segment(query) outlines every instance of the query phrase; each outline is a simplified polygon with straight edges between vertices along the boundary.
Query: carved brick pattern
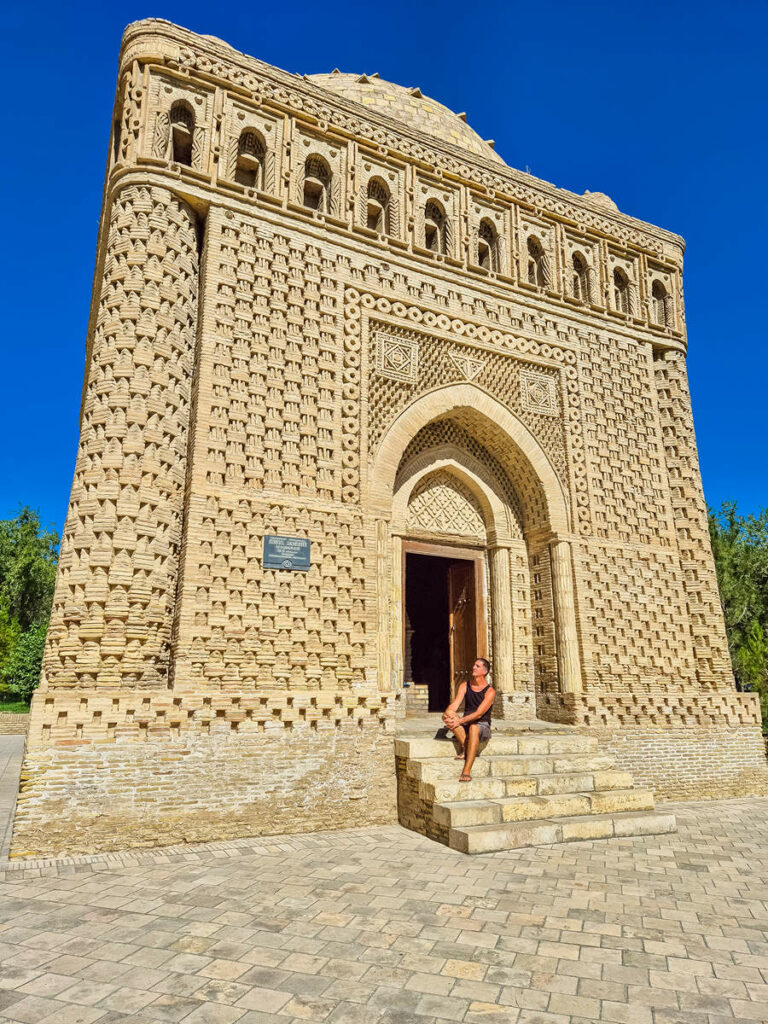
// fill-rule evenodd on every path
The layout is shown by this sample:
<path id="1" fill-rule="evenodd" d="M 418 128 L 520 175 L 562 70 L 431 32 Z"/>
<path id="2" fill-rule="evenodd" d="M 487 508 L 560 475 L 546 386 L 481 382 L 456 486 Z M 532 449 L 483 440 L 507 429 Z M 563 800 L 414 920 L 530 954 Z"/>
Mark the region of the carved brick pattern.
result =
<path id="1" fill-rule="evenodd" d="M 322 691 L 300 693 L 246 692 L 234 694 L 212 693 L 200 692 L 170 693 L 166 690 L 142 691 L 139 695 L 116 692 L 81 695 L 67 703 L 49 698 L 36 709 L 35 729 L 42 732 L 45 744 L 69 746 L 73 737 L 92 743 L 113 743 L 117 741 L 170 740 L 191 734 L 206 735 L 263 732 L 311 722 L 332 725 L 351 720 L 357 722 L 390 718 L 401 698 L 401 694 L 377 694 L 337 693 Z"/>
<path id="2" fill-rule="evenodd" d="M 594 536 L 609 540 L 667 548 L 674 544 L 660 427 L 656 406 L 650 350 L 635 343 L 607 336 L 592 336 L 582 369 L 588 473 L 593 505 Z"/>
<path id="3" fill-rule="evenodd" d="M 84 691 L 95 686 L 152 687 L 168 685 L 169 647 L 178 567 L 198 280 L 196 224 L 191 210 L 163 188 L 129 186 L 117 195 L 112 205 L 75 474 L 64 534 L 44 664 L 49 687 L 76 686 Z"/>
<path id="4" fill-rule="evenodd" d="M 232 220 L 224 222 L 219 237 L 209 240 L 209 259 L 214 258 L 219 279 L 215 308 L 216 341 L 212 407 L 207 440 L 206 480 L 211 485 L 244 488 L 248 491 L 267 489 L 299 497 L 358 500 L 359 430 L 350 446 L 349 418 L 358 412 L 358 385 L 345 382 L 349 368 L 341 372 L 338 365 L 350 346 L 343 345 L 338 317 L 339 291 L 330 265 L 313 246 L 290 243 L 287 238 L 257 233 L 252 222 Z"/>
<path id="5" fill-rule="evenodd" d="M 697 676 L 701 684 L 732 687 L 732 672 L 708 530 L 707 511 L 702 489 L 685 364 L 682 355 L 669 352 L 658 356 L 654 361 L 666 464 L 676 536 L 682 565 L 687 601 L 687 613 L 696 654 Z"/>
<path id="6" fill-rule="evenodd" d="M 580 694 L 554 694 L 538 698 L 538 715 L 548 720 L 592 727 L 656 727 L 666 729 L 689 729 L 699 727 L 737 728 L 747 726 L 759 726 L 761 721 L 759 702 L 756 694 L 729 692 L 716 693 L 653 691 L 639 687 L 632 693 L 590 691 Z"/>
<path id="7" fill-rule="evenodd" d="M 604 687 L 616 682 L 624 691 L 646 682 L 672 685 L 694 674 L 694 653 L 688 636 L 681 626 L 687 619 L 686 596 L 680 574 L 679 558 L 675 549 L 615 545 L 591 541 L 573 548 L 580 578 L 580 604 L 588 683 Z"/>
<path id="8" fill-rule="evenodd" d="M 415 381 L 394 381 L 380 377 L 372 377 L 369 384 L 370 423 L 369 442 L 373 448 L 398 414 L 420 395 L 438 386 L 465 381 L 466 376 L 456 363 L 462 359 L 477 357 L 478 351 L 460 343 L 425 334 L 418 334 L 405 327 L 391 327 L 388 333 L 418 344 L 419 350 L 418 372 Z M 512 410 L 530 430 L 550 457 L 564 485 L 569 486 L 562 416 L 543 415 L 522 404 L 520 374 L 526 369 L 526 364 L 505 354 L 483 350 L 485 366 L 474 382 Z M 541 375 L 550 379 L 553 392 L 558 393 L 560 373 L 558 369 L 546 367 L 539 370 Z M 374 361 L 377 354 L 372 346 L 370 358 Z M 576 371 L 570 366 L 569 371 L 575 376 Z"/>
<path id="9" fill-rule="evenodd" d="M 537 538 L 529 547 L 530 573 L 530 603 L 532 655 L 536 692 L 557 690 L 558 686 L 551 562 L 547 542 Z"/>
<path id="10" fill-rule="evenodd" d="M 585 229 L 592 229 L 632 245 L 640 246 L 661 256 L 665 252 L 664 243 L 644 226 L 627 223 L 628 218 L 612 216 L 584 199 L 534 180 L 511 168 L 477 157 L 465 159 L 470 155 L 445 143 L 445 150 L 433 148 L 427 136 L 420 133 L 409 136 L 382 121 L 374 122 L 363 117 L 359 106 L 334 96 L 333 105 L 317 95 L 312 83 L 302 84 L 285 72 L 259 64 L 241 56 L 237 65 L 231 55 L 212 42 L 207 46 L 217 54 L 200 52 L 197 38 L 196 49 L 182 44 L 179 48 L 177 61 L 169 61 L 170 66 L 199 71 L 248 90 L 256 103 L 267 102 L 299 114 L 303 114 L 358 137 L 366 137 L 380 147 L 398 152 L 404 157 L 419 161 L 513 199 L 540 212 L 563 217 Z"/>
<path id="11" fill-rule="evenodd" d="M 529 370 L 521 370 L 522 407 L 528 411 L 548 416 L 556 416 L 559 412 L 555 380 L 551 375 Z"/>
<path id="12" fill-rule="evenodd" d="M 372 596 L 366 585 L 375 556 L 369 533 L 359 512 L 342 506 L 315 510 L 259 497 L 243 500 L 244 488 L 239 495 L 210 497 L 191 517 L 190 532 L 195 541 L 188 545 L 185 567 L 185 615 L 180 628 L 183 672 L 176 671 L 181 683 L 190 689 L 225 690 L 235 693 L 282 688 L 307 691 L 322 688 L 344 691 L 365 685 L 365 640 L 371 628 Z M 305 574 L 262 569 L 263 538 L 266 533 L 306 537 L 311 540 L 311 568 Z"/>
<path id="13" fill-rule="evenodd" d="M 497 483 L 511 513 L 510 522 L 513 535 L 521 538 L 523 534 L 523 514 L 519 498 L 503 466 L 476 438 L 453 419 L 443 418 L 426 425 L 417 433 L 407 447 L 401 459 L 401 467 L 405 467 L 423 451 L 445 445 L 451 445 L 470 454 L 488 470 L 489 474 Z M 400 484 L 396 480 L 395 491 Z"/>
<path id="14" fill-rule="evenodd" d="M 484 516 L 476 499 L 465 485 L 449 472 L 445 470 L 439 470 L 419 481 L 410 497 L 407 522 L 410 529 L 432 533 L 458 534 L 482 540 L 486 537 Z"/>
<path id="15" fill-rule="evenodd" d="M 384 331 L 377 331 L 375 335 L 376 350 L 375 373 L 388 379 L 412 383 L 418 379 L 418 340 L 396 336 Z"/>

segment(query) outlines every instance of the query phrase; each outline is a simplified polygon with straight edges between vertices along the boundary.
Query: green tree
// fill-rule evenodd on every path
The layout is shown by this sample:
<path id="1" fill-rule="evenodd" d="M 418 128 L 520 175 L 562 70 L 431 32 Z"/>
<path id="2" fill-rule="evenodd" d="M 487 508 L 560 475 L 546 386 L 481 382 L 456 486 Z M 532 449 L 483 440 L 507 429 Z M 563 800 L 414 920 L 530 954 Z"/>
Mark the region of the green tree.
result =
<path id="1" fill-rule="evenodd" d="M 50 613 L 58 554 L 59 538 L 55 531 L 42 529 L 39 513 L 24 506 L 13 519 L 0 520 L 0 600 L 23 631 L 47 618 Z"/>
<path id="2" fill-rule="evenodd" d="M 737 685 L 740 689 L 755 691 L 760 695 L 764 727 L 768 732 L 768 508 L 758 515 L 740 516 L 735 503 L 723 503 L 719 512 L 709 511 L 709 528 L 731 658 Z"/>
<path id="3" fill-rule="evenodd" d="M 40 678 L 43 654 L 48 625 L 48 618 L 44 621 L 31 627 L 22 634 L 13 649 L 4 669 L 5 685 L 9 694 L 25 702 L 29 702 Z"/>
<path id="4" fill-rule="evenodd" d="M 40 675 L 43 648 L 49 620 L 57 564 L 59 539 L 55 531 L 43 529 L 37 512 L 25 507 L 12 519 L 0 520 L 0 696 L 29 700 Z"/>

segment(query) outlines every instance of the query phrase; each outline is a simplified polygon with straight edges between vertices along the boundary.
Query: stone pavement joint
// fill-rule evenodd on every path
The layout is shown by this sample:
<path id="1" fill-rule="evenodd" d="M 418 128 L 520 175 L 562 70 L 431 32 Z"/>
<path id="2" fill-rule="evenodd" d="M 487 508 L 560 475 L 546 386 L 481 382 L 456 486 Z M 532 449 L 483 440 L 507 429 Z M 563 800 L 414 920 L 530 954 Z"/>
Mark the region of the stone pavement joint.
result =
<path id="1" fill-rule="evenodd" d="M 680 830 L 674 835 L 593 841 L 468 857 L 395 826 L 174 847 L 41 862 L 13 862 L 0 875 L 0 1021 L 4 1024 L 262 1024 L 445 1024 L 719 1024 L 768 1020 L 768 799 L 670 804 Z"/>

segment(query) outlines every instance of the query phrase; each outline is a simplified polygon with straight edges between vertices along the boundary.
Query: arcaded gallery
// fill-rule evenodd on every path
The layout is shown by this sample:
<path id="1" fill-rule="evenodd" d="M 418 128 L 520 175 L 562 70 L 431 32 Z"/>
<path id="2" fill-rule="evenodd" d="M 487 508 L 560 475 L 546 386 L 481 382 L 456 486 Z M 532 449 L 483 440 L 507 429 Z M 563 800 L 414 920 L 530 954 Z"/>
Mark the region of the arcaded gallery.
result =
<path id="1" fill-rule="evenodd" d="M 768 792 L 757 697 L 734 688 L 708 534 L 687 383 L 681 237 L 623 214 L 602 192 L 574 194 L 512 168 L 457 114 L 419 92 L 364 73 L 293 75 L 164 21 L 148 20 L 128 27 L 121 48 L 86 352 L 81 431 L 41 683 L 34 699 L 12 850 L 18 856 L 90 851 L 397 822 L 468 853 L 575 839 L 670 831 L 663 799 Z M 479 654 L 490 659 L 496 695 L 493 737 L 462 788 L 450 742 L 435 735 L 439 716 Z"/>

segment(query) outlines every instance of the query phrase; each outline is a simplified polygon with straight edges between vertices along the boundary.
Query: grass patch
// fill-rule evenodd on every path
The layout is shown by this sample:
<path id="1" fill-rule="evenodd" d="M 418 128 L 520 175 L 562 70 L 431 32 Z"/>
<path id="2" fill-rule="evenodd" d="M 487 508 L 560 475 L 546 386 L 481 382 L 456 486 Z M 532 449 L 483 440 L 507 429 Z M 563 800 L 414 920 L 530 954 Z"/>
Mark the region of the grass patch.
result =
<path id="1" fill-rule="evenodd" d="M 0 701 L 0 713 L 13 714 L 24 714 L 29 713 L 30 705 L 22 701 Z"/>

